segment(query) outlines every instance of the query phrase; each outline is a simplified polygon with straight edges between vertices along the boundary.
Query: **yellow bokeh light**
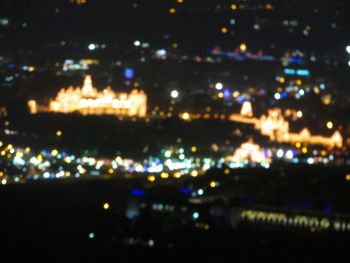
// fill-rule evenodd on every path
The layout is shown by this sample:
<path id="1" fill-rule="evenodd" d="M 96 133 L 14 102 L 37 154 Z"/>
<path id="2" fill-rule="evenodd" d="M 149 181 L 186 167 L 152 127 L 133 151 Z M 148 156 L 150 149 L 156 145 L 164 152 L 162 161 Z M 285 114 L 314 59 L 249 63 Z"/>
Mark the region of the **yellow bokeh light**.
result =
<path id="1" fill-rule="evenodd" d="M 190 117 L 189 113 L 185 112 L 186 113 L 183 113 L 181 117 L 182 117 L 183 120 L 189 120 L 190 118 Z"/>
<path id="2" fill-rule="evenodd" d="M 215 188 L 217 184 L 215 181 L 211 181 L 210 183 L 210 187 L 213 188 Z"/>
<path id="3" fill-rule="evenodd" d="M 170 14 L 175 14 L 176 13 L 176 9 L 174 8 L 170 8 L 169 11 Z"/>
<path id="4" fill-rule="evenodd" d="M 155 176 L 151 175 L 152 176 L 148 176 L 147 180 L 150 182 L 154 182 L 156 180 Z"/>
<path id="5" fill-rule="evenodd" d="M 62 131 L 58 130 L 56 133 L 57 138 L 58 137 L 62 136 Z"/>
<path id="6" fill-rule="evenodd" d="M 327 128 L 329 129 L 333 129 L 333 125 L 334 127 L 333 122 L 329 121 L 328 121 L 327 124 Z"/>
<path id="7" fill-rule="evenodd" d="M 226 27 L 222 27 L 221 29 L 221 33 L 225 34 L 228 33 L 228 28 Z"/>
<path id="8" fill-rule="evenodd" d="M 169 174 L 165 172 L 162 172 L 161 174 L 161 178 L 166 179 L 170 178 L 169 177 Z"/>
<path id="9" fill-rule="evenodd" d="M 241 52 L 245 52 L 247 49 L 247 45 L 244 43 L 243 42 L 240 46 L 240 48 Z"/>
<path id="10" fill-rule="evenodd" d="M 192 146 L 191 149 L 192 152 L 196 152 L 197 151 L 197 147 L 196 146 Z"/>
<path id="11" fill-rule="evenodd" d="M 196 170 L 192 170 L 194 171 L 190 171 L 192 172 L 190 173 L 192 177 L 197 177 L 198 175 L 198 171 Z"/>
<path id="12" fill-rule="evenodd" d="M 305 154 L 308 152 L 308 149 L 305 147 L 302 148 L 302 153 Z"/>
<path id="13" fill-rule="evenodd" d="M 233 11 L 237 10 L 237 5 L 235 4 L 233 4 L 232 3 L 231 8 Z"/>
<path id="14" fill-rule="evenodd" d="M 107 210 L 111 207 L 110 206 L 109 203 L 104 203 L 103 206 L 104 209 Z"/>

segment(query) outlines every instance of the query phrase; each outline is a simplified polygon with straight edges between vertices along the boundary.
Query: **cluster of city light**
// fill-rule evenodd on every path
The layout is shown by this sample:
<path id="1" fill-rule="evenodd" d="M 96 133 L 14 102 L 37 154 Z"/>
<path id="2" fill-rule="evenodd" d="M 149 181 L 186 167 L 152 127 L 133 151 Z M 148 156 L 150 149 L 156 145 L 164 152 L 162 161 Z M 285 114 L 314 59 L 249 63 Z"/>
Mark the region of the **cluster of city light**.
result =
<path id="1" fill-rule="evenodd" d="M 259 118 L 252 117 L 252 111 L 248 111 L 249 115 L 246 113 L 248 106 L 244 103 L 240 114 L 233 114 L 230 116 L 230 120 L 243 123 L 250 124 L 254 125 L 256 129 L 260 131 L 263 136 L 268 136 L 271 141 L 275 141 L 281 143 L 289 143 L 294 144 L 299 142 L 305 144 L 315 145 L 319 145 L 330 148 L 341 148 L 343 145 L 343 138 L 339 131 L 336 131 L 329 137 L 318 135 L 312 135 L 310 131 L 306 128 L 302 129 L 299 133 L 294 133 L 290 132 L 290 126 L 289 122 L 285 119 L 282 113 L 281 109 L 278 108 L 269 110 L 267 115 L 263 115 Z M 329 121 L 327 125 L 328 130 L 333 128 L 333 122 Z M 297 117 L 301 118 L 304 114 L 300 111 L 297 112 Z M 251 105 L 248 107 L 251 108 Z"/>
<path id="2" fill-rule="evenodd" d="M 107 88 L 100 92 L 95 88 L 93 86 L 91 76 L 86 76 L 83 87 L 63 89 L 58 93 L 55 99 L 51 101 L 48 107 L 42 106 L 38 106 L 35 100 L 28 101 L 28 106 L 31 113 L 35 114 L 39 112 L 66 113 L 64 114 L 77 112 L 86 115 L 106 115 L 133 116 L 142 118 L 146 117 L 147 111 L 147 95 L 142 91 L 134 90 L 129 93 L 115 93 L 111 88 Z"/>
<path id="3" fill-rule="evenodd" d="M 267 168 L 276 160 L 282 160 L 286 162 L 297 163 L 305 163 L 311 165 L 336 163 L 338 153 L 324 149 L 322 150 L 313 149 L 299 142 L 295 143 L 294 147 L 286 148 L 263 148 L 249 141 L 234 149 L 232 153 L 226 154 L 222 150 L 222 157 L 199 156 L 197 147 L 193 146 L 187 149 L 182 147 L 174 146 L 164 148 L 158 156 L 151 156 L 147 157 L 142 160 L 135 160 L 119 156 L 112 159 L 103 159 L 85 155 L 79 156 L 58 150 L 59 149 L 44 150 L 37 152 L 28 147 L 23 148 L 14 146 L 0 141 L 0 163 L 4 164 L 0 174 L 0 180 L 3 185 L 9 183 L 20 183 L 29 180 L 64 178 L 76 178 L 94 176 L 126 176 L 142 174 L 146 175 L 149 182 L 154 182 L 158 180 L 171 179 L 179 179 L 185 177 L 196 177 L 201 175 L 212 168 L 222 169 L 226 167 L 225 174 L 229 174 L 231 169 L 243 168 L 249 166 L 256 166 Z M 212 150 L 217 152 L 222 149 L 213 143 Z M 56 130 L 56 136 L 59 137 L 63 135 L 62 130 Z M 210 187 L 218 187 L 218 183 L 212 182 Z M 14 169 L 8 169 L 12 166 Z"/>
<path id="4" fill-rule="evenodd" d="M 289 214 L 283 213 L 258 210 L 243 210 L 240 215 L 242 221 L 246 221 L 254 223 L 278 225 L 288 227 L 292 227 L 307 228 L 311 230 L 322 230 L 343 231 L 350 232 L 350 221 L 346 220 L 334 219 L 324 217 L 322 218 L 315 216 L 295 214 Z"/>

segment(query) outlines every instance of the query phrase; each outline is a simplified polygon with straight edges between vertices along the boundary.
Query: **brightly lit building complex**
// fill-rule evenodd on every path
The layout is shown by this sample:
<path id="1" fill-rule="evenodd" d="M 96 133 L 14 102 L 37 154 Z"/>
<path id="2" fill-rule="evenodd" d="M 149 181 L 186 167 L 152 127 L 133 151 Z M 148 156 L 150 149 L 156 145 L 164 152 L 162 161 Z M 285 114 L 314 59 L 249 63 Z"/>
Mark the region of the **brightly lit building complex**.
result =
<path id="1" fill-rule="evenodd" d="M 240 114 L 234 114 L 230 116 L 230 120 L 234 121 L 248 124 L 252 124 L 264 136 L 268 136 L 271 141 L 275 141 L 281 143 L 301 143 L 313 145 L 321 145 L 329 148 L 342 147 L 343 145 L 343 138 L 339 131 L 335 131 L 332 136 L 328 137 L 323 136 L 319 135 L 312 135 L 310 131 L 306 127 L 298 133 L 294 133 L 290 132 L 290 127 L 289 122 L 285 120 L 280 109 L 273 109 L 269 110 L 267 115 L 263 115 L 259 118 L 254 118 L 253 116 L 252 107 L 250 102 L 243 103 L 242 109 Z"/>
<path id="2" fill-rule="evenodd" d="M 265 167 L 268 168 L 270 163 L 271 163 L 271 158 L 267 155 L 271 155 L 271 153 L 268 154 L 267 151 L 265 151 L 258 145 L 250 141 L 244 143 L 238 148 L 235 151 L 232 158 L 232 162 L 236 164 L 244 163 L 249 164 L 247 163 L 260 164 Z"/>
<path id="3" fill-rule="evenodd" d="M 35 114 L 41 112 L 66 113 L 65 114 L 77 112 L 84 115 L 111 115 L 124 116 L 146 117 L 147 107 L 147 95 L 141 90 L 133 90 L 129 93 L 116 93 L 109 87 L 100 92 L 93 86 L 91 76 L 86 76 L 84 82 L 83 88 L 77 87 L 78 88 L 70 87 L 66 89 L 61 89 L 54 100 L 50 101 L 49 106 L 38 106 L 36 100 L 30 100 L 28 104 L 31 114 Z"/>

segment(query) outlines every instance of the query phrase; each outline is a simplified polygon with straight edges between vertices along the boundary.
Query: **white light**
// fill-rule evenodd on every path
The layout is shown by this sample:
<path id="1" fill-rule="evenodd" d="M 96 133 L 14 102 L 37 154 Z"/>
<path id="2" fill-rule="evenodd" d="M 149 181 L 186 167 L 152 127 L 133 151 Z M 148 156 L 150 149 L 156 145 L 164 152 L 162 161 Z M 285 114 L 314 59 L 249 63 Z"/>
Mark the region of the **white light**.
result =
<path id="1" fill-rule="evenodd" d="M 302 97 L 305 93 L 306 92 L 302 89 L 301 88 L 298 92 Z"/>
<path id="2" fill-rule="evenodd" d="M 90 234 L 89 232 L 89 238 L 92 239 L 95 237 L 95 234 L 91 232 Z"/>
<path id="3" fill-rule="evenodd" d="M 137 39 L 134 43 L 134 46 L 139 47 L 141 44 L 142 43 L 138 40 Z"/>
<path id="4" fill-rule="evenodd" d="M 303 116 L 303 112 L 302 111 L 298 111 L 297 113 L 297 117 L 300 118 L 304 117 Z"/>
<path id="5" fill-rule="evenodd" d="M 193 215 L 193 219 L 195 220 L 199 218 L 199 213 L 198 212 L 194 212 Z"/>
<path id="6" fill-rule="evenodd" d="M 277 100 L 281 99 L 281 95 L 279 93 L 275 93 L 274 98 Z"/>
<path id="7" fill-rule="evenodd" d="M 307 163 L 311 165 L 314 163 L 314 159 L 310 157 L 310 158 L 307 159 Z"/>
<path id="8" fill-rule="evenodd" d="M 156 55 L 159 57 L 163 57 L 166 56 L 167 53 L 165 49 L 161 49 L 156 51 Z"/>
<path id="9" fill-rule="evenodd" d="M 350 54 L 350 45 L 346 47 L 346 51 Z"/>
<path id="10" fill-rule="evenodd" d="M 203 195 L 204 193 L 203 189 L 199 189 L 197 192 L 199 196 Z"/>
<path id="11" fill-rule="evenodd" d="M 179 94 L 180 93 L 176 90 L 173 90 L 171 93 L 171 97 L 175 99 L 178 98 Z"/>
<path id="12" fill-rule="evenodd" d="M 88 47 L 88 49 L 92 51 L 96 49 L 96 45 L 92 43 L 92 45 L 91 43 Z"/>
<path id="13" fill-rule="evenodd" d="M 284 151 L 281 149 L 280 148 L 277 152 L 277 156 L 278 158 L 282 158 L 284 154 Z"/>
<path id="14" fill-rule="evenodd" d="M 2 179 L 1 183 L 2 185 L 6 185 L 7 181 L 6 179 Z"/>
<path id="15" fill-rule="evenodd" d="M 215 88 L 218 90 L 222 90 L 223 88 L 223 84 L 219 82 L 220 83 L 216 83 Z"/>
<path id="16" fill-rule="evenodd" d="M 286 158 L 289 159 L 293 159 L 294 155 L 292 151 L 293 150 L 288 150 L 286 154 Z"/>

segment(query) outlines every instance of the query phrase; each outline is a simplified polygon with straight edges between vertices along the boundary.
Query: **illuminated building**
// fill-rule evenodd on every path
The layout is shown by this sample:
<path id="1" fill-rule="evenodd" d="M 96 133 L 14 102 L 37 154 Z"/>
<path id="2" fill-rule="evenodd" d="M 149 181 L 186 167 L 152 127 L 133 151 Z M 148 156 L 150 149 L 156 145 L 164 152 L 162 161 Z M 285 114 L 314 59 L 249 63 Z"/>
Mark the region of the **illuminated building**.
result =
<path id="1" fill-rule="evenodd" d="M 246 142 L 241 145 L 234 153 L 232 159 L 233 162 L 238 162 L 243 163 L 241 162 L 247 161 L 253 163 L 263 163 L 261 162 L 267 163 L 271 163 L 271 159 L 266 156 L 265 155 L 263 149 L 261 149 L 259 145 L 254 144 L 251 142 Z"/>
<path id="2" fill-rule="evenodd" d="M 328 137 L 323 136 L 319 135 L 312 135 L 310 131 L 305 127 L 301 132 L 297 133 L 290 133 L 290 127 L 289 122 L 285 120 L 280 109 L 273 109 L 269 110 L 267 115 L 262 115 L 259 119 L 248 115 L 247 112 L 251 113 L 246 109 L 250 107 L 244 104 L 243 103 L 242 109 L 240 114 L 232 114 L 229 119 L 232 121 L 254 125 L 255 129 L 259 130 L 263 136 L 268 136 L 271 141 L 276 141 L 280 143 L 301 143 L 315 145 L 321 145 L 329 148 L 333 148 L 337 147 L 339 148 L 343 146 L 343 138 L 339 131 L 335 131 L 332 136 Z"/>
<path id="3" fill-rule="evenodd" d="M 31 114 L 42 112 L 65 113 L 65 114 L 77 112 L 84 115 L 116 115 L 129 116 L 146 117 L 147 105 L 147 96 L 143 91 L 133 90 L 129 93 L 116 93 L 109 87 L 105 89 L 101 92 L 94 88 L 92 83 L 91 76 L 86 76 L 83 87 L 79 88 L 70 87 L 67 89 L 61 89 L 54 100 L 50 102 L 48 107 L 38 106 L 35 100 L 28 101 L 28 106 Z"/>
<path id="4" fill-rule="evenodd" d="M 242 106 L 241 111 L 241 115 L 244 116 L 249 117 L 253 117 L 253 113 L 252 106 L 251 102 L 247 101 L 245 101 Z"/>

